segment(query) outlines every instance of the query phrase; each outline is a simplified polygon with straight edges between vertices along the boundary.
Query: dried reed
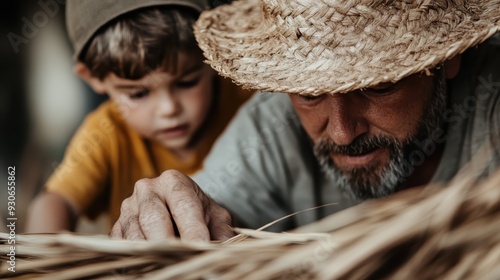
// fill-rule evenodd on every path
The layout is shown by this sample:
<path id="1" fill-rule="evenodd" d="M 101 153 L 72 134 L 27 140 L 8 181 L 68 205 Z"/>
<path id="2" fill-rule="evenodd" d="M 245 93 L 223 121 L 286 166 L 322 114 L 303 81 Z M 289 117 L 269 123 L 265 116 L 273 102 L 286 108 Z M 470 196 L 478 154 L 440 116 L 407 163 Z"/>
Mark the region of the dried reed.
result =
<path id="1" fill-rule="evenodd" d="M 23 279 L 29 278 L 52 279 L 232 279 L 500 279 L 500 171 L 485 179 L 477 180 L 469 173 L 462 174 L 447 185 L 437 185 L 405 191 L 384 199 L 369 201 L 289 233 L 274 233 L 245 229 L 235 229 L 241 234 L 223 243 L 189 243 L 172 240 L 157 242 L 111 240 L 104 236 L 85 236 L 70 234 L 46 235 L 18 235 L 16 242 L 16 273 L 7 271 L 6 256 L 8 234 L 0 234 L 1 262 L 0 278 Z"/>

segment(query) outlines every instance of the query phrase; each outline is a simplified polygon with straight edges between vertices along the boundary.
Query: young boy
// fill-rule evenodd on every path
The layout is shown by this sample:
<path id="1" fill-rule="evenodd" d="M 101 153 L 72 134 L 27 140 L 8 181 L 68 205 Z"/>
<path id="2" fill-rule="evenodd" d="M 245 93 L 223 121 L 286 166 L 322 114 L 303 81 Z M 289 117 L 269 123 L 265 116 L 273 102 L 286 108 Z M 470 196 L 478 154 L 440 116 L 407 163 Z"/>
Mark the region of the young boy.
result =
<path id="1" fill-rule="evenodd" d="M 110 99 L 89 115 L 74 136 L 67 150 L 63 161 L 47 182 L 44 190 L 32 204 L 26 230 L 30 232 L 51 232 L 63 230 L 74 230 L 76 221 L 83 215 L 93 218 L 104 212 L 109 212 L 111 225 L 118 218 L 122 201 L 132 194 L 135 182 L 142 178 L 157 176 L 164 170 L 173 169 L 190 174 L 201 168 L 203 158 L 238 108 L 250 96 L 227 80 L 223 80 L 206 64 L 194 38 L 192 27 L 200 12 L 208 7 L 204 0 L 85 0 L 67 0 L 67 27 L 77 60 L 74 71 L 98 93 L 108 95 Z"/>

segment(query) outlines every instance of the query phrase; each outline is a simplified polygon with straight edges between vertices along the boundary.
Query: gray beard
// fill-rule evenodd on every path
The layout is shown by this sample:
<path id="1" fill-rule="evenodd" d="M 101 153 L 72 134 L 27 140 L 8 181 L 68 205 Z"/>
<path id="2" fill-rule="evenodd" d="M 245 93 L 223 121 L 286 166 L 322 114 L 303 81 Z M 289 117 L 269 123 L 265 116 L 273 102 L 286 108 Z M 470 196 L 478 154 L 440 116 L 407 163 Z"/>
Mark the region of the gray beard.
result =
<path id="1" fill-rule="evenodd" d="M 404 164 L 410 162 L 409 157 L 410 152 L 419 149 L 416 142 L 428 139 L 433 131 L 442 127 L 443 121 L 443 113 L 446 108 L 446 99 L 447 95 L 446 80 L 444 69 L 433 71 L 436 76 L 434 87 L 434 94 L 429 108 L 424 112 L 424 116 L 418 127 L 417 132 L 406 140 L 401 142 L 392 137 L 386 136 L 361 136 L 348 145 L 344 146 L 337 145 L 330 139 L 320 139 L 314 143 L 314 152 L 319 161 L 323 172 L 332 180 L 333 184 L 349 196 L 358 200 L 363 200 L 383 197 L 391 194 L 395 192 L 400 184 L 412 173 L 408 174 L 408 167 Z M 361 154 L 375 149 L 380 147 L 387 147 L 390 152 L 390 162 L 385 166 L 367 166 L 359 168 L 354 168 L 346 172 L 340 171 L 334 164 L 330 156 L 333 153 L 350 154 Z"/>

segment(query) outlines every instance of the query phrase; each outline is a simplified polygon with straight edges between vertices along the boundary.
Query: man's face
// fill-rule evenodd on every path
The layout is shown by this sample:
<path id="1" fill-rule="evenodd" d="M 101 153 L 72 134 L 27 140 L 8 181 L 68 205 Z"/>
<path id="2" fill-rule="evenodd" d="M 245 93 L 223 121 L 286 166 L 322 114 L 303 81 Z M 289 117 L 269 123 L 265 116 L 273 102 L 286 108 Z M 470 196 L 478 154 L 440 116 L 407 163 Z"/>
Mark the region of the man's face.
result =
<path id="1" fill-rule="evenodd" d="M 441 113 L 446 109 L 446 80 L 443 70 L 437 70 L 435 76 L 428 76 L 424 74 L 415 74 L 404 79 L 395 84 L 390 83 L 382 84 L 368 89 L 342 94 L 329 95 L 325 94 L 314 98 L 291 95 L 292 103 L 304 127 L 314 143 L 314 150 L 325 172 L 331 176 L 335 185 L 357 199 L 365 199 L 381 197 L 393 193 L 405 179 L 403 164 L 409 153 L 416 147 L 414 141 L 428 138 L 430 132 L 442 125 Z"/>

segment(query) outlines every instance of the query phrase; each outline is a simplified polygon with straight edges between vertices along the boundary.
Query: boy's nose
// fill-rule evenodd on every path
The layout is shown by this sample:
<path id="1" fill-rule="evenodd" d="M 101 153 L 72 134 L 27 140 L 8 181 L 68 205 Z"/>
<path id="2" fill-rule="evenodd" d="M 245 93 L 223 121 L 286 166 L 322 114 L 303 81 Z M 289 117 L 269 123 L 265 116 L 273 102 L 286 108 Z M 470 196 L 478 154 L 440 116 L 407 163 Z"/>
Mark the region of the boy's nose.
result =
<path id="1" fill-rule="evenodd" d="M 180 110 L 179 102 L 170 94 L 166 93 L 167 94 L 161 94 L 161 97 L 159 98 L 157 106 L 158 110 L 157 110 L 160 117 L 170 117 L 174 116 L 178 114 Z"/>

